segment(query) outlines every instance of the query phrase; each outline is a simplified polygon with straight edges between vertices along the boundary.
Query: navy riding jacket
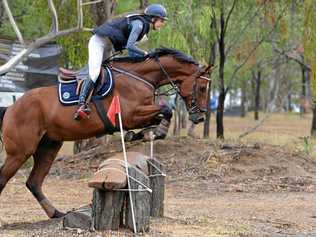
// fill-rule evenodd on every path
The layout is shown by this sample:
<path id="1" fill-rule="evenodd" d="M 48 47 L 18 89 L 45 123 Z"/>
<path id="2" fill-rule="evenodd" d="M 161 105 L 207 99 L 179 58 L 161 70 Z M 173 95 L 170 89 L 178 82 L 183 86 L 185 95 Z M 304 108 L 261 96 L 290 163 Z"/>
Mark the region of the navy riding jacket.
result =
<path id="1" fill-rule="evenodd" d="M 115 51 L 119 51 L 125 48 L 129 50 L 129 54 L 132 55 L 144 56 L 146 51 L 141 50 L 136 46 L 136 42 L 140 41 L 150 30 L 150 20 L 141 14 L 135 14 L 107 21 L 93 30 L 93 33 L 99 36 L 104 37 L 109 37 L 114 47 Z"/>

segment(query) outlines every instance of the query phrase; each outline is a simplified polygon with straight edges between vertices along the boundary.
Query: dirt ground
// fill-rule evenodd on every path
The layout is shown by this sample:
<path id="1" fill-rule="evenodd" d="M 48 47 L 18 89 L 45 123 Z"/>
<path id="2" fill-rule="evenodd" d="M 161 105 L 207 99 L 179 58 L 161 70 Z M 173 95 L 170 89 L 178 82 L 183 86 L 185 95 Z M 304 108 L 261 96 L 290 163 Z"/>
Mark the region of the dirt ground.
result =
<path id="1" fill-rule="evenodd" d="M 237 139 L 238 135 L 255 124 L 250 117 L 244 119 L 226 118 L 226 139 L 223 143 L 214 139 L 194 139 L 186 137 L 169 137 L 165 140 L 155 142 L 155 156 L 166 165 L 167 175 L 165 206 L 165 218 L 152 218 L 150 232 L 142 236 L 182 236 L 207 236 L 272 237 L 295 236 L 299 237 L 316 236 L 316 172 L 315 141 L 308 138 L 310 122 L 310 116 L 301 118 L 295 115 L 276 115 L 269 119 L 257 130 L 244 139 Z M 49 220 L 27 189 L 24 184 L 30 170 L 27 164 L 9 183 L 0 198 L 0 237 L 30 236 L 34 237 L 73 236 L 95 237 L 112 236 L 132 236 L 130 231 L 125 230 L 110 233 L 92 232 L 77 229 L 62 229 L 61 220 Z M 91 202 L 92 190 L 87 187 L 87 182 L 101 161 L 121 150 L 118 138 L 112 138 L 107 145 L 93 147 L 89 150 L 72 156 L 68 146 L 60 153 L 44 185 L 44 191 L 53 203 L 61 210 L 68 211 L 85 205 Z M 149 155 L 149 143 L 135 142 L 128 144 L 128 150 L 140 151 Z M 197 135 L 202 127 L 196 129 Z M 214 136 L 214 126 L 211 129 Z"/>

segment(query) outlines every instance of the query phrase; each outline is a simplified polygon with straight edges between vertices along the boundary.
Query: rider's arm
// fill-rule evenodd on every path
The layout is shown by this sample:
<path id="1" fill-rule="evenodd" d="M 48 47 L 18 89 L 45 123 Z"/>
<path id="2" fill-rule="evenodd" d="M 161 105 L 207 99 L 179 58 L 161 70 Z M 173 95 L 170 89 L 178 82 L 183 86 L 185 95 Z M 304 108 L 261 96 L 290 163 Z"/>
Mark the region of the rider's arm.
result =
<path id="1" fill-rule="evenodd" d="M 142 31 L 143 27 L 143 22 L 139 20 L 135 20 L 130 23 L 132 27 L 127 43 L 126 48 L 129 52 L 129 54 L 134 55 L 145 56 L 147 52 L 141 49 L 136 46 L 136 42 L 138 38 Z"/>

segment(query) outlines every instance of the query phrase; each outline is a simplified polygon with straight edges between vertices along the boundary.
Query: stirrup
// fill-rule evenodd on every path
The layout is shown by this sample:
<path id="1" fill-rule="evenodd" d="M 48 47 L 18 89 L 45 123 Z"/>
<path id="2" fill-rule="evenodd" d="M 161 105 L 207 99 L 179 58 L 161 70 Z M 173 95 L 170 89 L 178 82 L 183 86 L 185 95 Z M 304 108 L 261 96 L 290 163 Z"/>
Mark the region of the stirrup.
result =
<path id="1" fill-rule="evenodd" d="M 89 114 L 91 113 L 91 110 L 88 105 L 84 104 L 82 105 L 80 105 L 80 106 L 74 115 L 74 118 L 75 120 L 88 119 L 90 118 Z"/>

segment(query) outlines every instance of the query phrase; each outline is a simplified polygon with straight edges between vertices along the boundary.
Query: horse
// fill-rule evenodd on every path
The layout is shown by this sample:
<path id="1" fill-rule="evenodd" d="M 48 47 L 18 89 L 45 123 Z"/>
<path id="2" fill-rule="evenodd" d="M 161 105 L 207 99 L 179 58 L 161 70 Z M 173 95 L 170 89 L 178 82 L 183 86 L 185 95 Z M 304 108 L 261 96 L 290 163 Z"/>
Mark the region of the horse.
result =
<path id="1" fill-rule="evenodd" d="M 78 121 L 74 121 L 73 116 L 76 106 L 64 106 L 58 101 L 57 86 L 50 86 L 33 89 L 28 91 L 11 106 L 0 108 L 0 124 L 2 132 L 2 140 L 6 153 L 6 159 L 0 170 L 0 195 L 8 182 L 29 157 L 33 156 L 34 164 L 26 183 L 28 189 L 39 203 L 49 218 L 60 218 L 66 214 L 55 208 L 42 191 L 42 184 L 52 165 L 64 141 L 71 141 L 89 138 L 101 133 L 107 133 L 94 105 L 89 119 Z M 124 130 L 129 130 L 149 126 L 161 119 L 161 113 L 170 120 L 170 115 L 164 106 L 156 105 L 154 99 L 154 89 L 167 84 L 172 84 L 184 100 L 190 115 L 190 120 L 196 123 L 201 122 L 206 110 L 207 102 L 207 90 L 208 80 L 204 75 L 210 70 L 210 66 L 202 66 L 196 61 L 182 52 L 173 49 L 161 48 L 155 50 L 150 56 L 139 62 L 124 60 L 116 60 L 111 62 L 113 68 L 123 68 L 125 73 L 114 71 L 115 86 L 111 94 L 104 98 L 102 102 L 105 110 L 108 109 L 114 96 L 119 96 Z"/>

